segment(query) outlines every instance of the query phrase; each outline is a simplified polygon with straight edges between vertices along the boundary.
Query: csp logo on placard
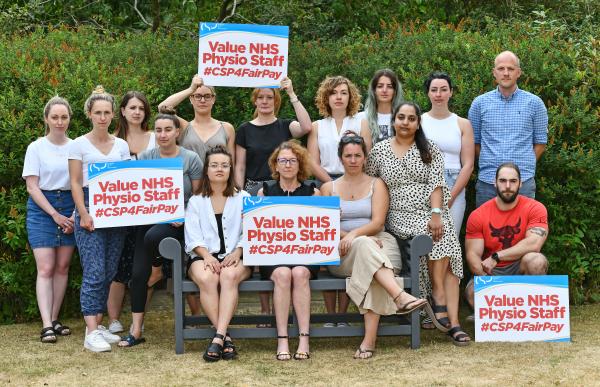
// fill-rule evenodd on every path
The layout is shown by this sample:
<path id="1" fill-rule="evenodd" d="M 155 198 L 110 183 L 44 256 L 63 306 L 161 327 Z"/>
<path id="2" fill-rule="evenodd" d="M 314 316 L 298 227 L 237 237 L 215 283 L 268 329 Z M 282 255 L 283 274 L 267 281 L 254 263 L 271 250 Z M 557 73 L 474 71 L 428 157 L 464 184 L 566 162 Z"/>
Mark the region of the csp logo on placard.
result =
<path id="1" fill-rule="evenodd" d="M 484 285 L 486 284 L 494 281 L 494 277 L 490 276 L 476 276 L 475 279 L 475 284 L 480 285 Z"/>

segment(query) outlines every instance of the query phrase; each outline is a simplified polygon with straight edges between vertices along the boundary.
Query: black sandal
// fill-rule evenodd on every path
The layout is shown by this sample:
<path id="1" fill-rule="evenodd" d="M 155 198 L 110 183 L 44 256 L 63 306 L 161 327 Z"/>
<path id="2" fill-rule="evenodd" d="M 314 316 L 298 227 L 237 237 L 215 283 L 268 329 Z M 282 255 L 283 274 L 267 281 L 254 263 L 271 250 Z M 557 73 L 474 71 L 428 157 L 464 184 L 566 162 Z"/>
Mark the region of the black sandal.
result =
<path id="1" fill-rule="evenodd" d="M 457 346 L 466 346 L 470 345 L 471 341 L 469 335 L 463 331 L 460 325 L 456 325 L 458 326 L 453 327 L 448 331 L 448 335 L 451 339 L 453 344 Z"/>
<path id="2" fill-rule="evenodd" d="M 220 360 L 222 355 L 223 345 L 211 341 L 209 345 L 203 355 L 203 359 L 208 362 L 215 362 Z M 216 332 L 213 339 L 216 338 L 220 339 L 224 341 L 224 336 Z"/>
<path id="3" fill-rule="evenodd" d="M 276 355 L 276 359 L 279 361 L 287 361 L 291 360 L 292 356 L 290 352 L 286 351 L 282 351 L 284 352 L 277 352 Z M 288 339 L 288 336 L 279 336 L 278 334 L 277 339 Z"/>
<path id="4" fill-rule="evenodd" d="M 56 343 L 57 341 L 56 333 L 52 327 L 46 327 L 41 330 L 40 337 L 40 341 L 43 343 Z"/>
<path id="5" fill-rule="evenodd" d="M 310 352 L 296 351 L 293 357 L 296 360 L 306 360 L 310 359 Z M 308 333 L 299 333 L 299 336 L 305 337 L 309 337 L 311 335 Z"/>
<path id="6" fill-rule="evenodd" d="M 231 360 L 235 358 L 238 354 L 235 346 L 229 334 L 227 333 L 226 333 L 224 342 L 223 347 L 223 351 L 221 356 L 223 360 Z M 229 340 L 226 339 L 229 338 Z"/>
<path id="7" fill-rule="evenodd" d="M 69 327 L 65 325 L 63 325 L 60 321 L 56 320 L 52 322 L 52 325 L 53 329 L 58 335 L 65 336 L 71 335 L 71 331 Z"/>
<path id="8" fill-rule="evenodd" d="M 426 307 L 426 311 L 435 327 L 444 333 L 448 332 L 450 323 L 448 317 L 437 318 L 436 313 L 447 313 L 447 307 L 444 305 L 436 305 L 433 297 L 429 297 L 429 302 Z"/>

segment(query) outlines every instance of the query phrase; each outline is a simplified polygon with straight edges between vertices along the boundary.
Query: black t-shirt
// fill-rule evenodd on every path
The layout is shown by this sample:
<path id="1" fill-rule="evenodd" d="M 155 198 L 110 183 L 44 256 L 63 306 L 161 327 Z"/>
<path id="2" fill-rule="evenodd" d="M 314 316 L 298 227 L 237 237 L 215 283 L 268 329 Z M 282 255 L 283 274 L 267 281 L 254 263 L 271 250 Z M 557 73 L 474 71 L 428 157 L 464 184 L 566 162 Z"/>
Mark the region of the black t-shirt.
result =
<path id="1" fill-rule="evenodd" d="M 268 160 L 272 152 L 283 142 L 293 138 L 289 128 L 293 120 L 289 119 L 278 119 L 269 125 L 257 126 L 249 122 L 243 123 L 237 130 L 235 142 L 246 150 L 246 164 L 245 179 L 257 181 L 262 181 L 271 179 L 271 172 L 268 165 Z"/>

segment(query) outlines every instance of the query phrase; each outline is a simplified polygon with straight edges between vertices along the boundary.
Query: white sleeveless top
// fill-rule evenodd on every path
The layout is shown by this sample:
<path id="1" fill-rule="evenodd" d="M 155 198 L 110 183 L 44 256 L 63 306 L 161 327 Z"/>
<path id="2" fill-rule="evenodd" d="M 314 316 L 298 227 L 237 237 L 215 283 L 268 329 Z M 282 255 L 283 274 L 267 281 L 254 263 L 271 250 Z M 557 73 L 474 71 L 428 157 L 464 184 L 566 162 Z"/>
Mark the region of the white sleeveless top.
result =
<path id="1" fill-rule="evenodd" d="M 421 124 L 427 138 L 432 141 L 440 148 L 444 155 L 444 165 L 445 169 L 462 169 L 460 157 L 462 133 L 458 124 L 458 116 L 454 113 L 444 119 L 436 119 L 432 117 L 427 113 L 422 114 L 422 120 Z"/>
<path id="2" fill-rule="evenodd" d="M 342 127 L 338 133 L 335 121 L 332 117 L 325 118 L 318 121 L 318 144 L 320 155 L 320 163 L 327 173 L 332 174 L 343 174 L 344 170 L 337 154 L 339 141 L 344 134 L 348 131 L 352 131 L 360 136 L 361 119 L 355 115 L 351 117 L 347 116 L 344 118 Z"/>

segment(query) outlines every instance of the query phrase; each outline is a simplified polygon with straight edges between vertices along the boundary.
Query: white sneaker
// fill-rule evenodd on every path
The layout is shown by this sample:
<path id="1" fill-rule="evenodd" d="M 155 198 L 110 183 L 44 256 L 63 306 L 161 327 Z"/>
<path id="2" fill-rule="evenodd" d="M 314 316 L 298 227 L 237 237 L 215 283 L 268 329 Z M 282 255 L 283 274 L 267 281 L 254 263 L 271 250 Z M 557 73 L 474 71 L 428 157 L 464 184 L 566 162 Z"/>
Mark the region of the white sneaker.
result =
<path id="1" fill-rule="evenodd" d="M 97 329 L 93 331 L 85 336 L 84 344 L 84 348 L 94 352 L 100 352 L 111 351 L 111 346 L 106 341 L 102 335 L 101 331 Z M 87 333 L 87 329 L 86 332 Z"/>
<path id="2" fill-rule="evenodd" d="M 108 329 L 107 329 L 102 325 L 98 325 L 97 329 L 101 334 L 105 341 L 110 344 L 114 344 L 117 343 L 121 341 L 121 337 L 115 334 L 110 333 Z"/>
<path id="3" fill-rule="evenodd" d="M 124 331 L 124 327 L 123 326 L 119 320 L 112 320 L 114 321 L 110 322 L 108 329 L 110 333 L 114 333 L 113 334 L 122 332 Z"/>

